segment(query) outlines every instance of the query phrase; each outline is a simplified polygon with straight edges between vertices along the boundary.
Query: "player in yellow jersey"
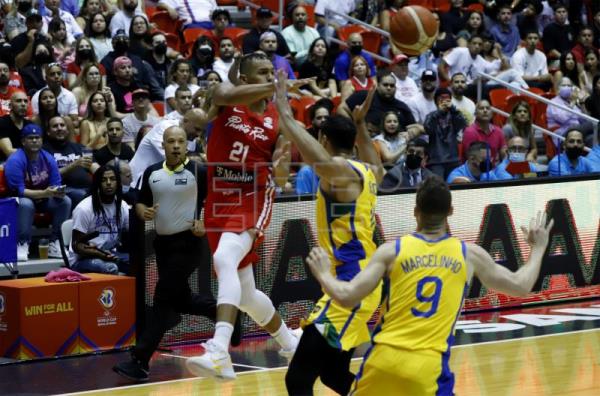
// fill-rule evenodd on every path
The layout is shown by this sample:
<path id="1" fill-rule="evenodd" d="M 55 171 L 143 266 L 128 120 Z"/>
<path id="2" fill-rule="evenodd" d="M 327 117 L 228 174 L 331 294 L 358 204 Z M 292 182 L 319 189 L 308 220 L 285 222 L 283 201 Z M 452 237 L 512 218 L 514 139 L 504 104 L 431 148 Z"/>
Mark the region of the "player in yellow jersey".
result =
<path id="1" fill-rule="evenodd" d="M 452 214 L 451 194 L 444 181 L 436 176 L 425 180 L 417 191 L 414 213 L 417 223 L 417 232 L 380 246 L 365 269 L 349 282 L 336 280 L 330 273 L 331 263 L 326 252 L 319 248 L 312 249 L 307 261 L 313 273 L 328 294 L 344 306 L 354 307 L 383 280 L 384 286 L 381 318 L 372 336 L 372 345 L 366 354 L 352 389 L 351 395 L 453 395 L 454 376 L 449 367 L 450 349 L 454 339 L 454 325 L 460 313 L 467 285 L 473 275 L 477 276 L 485 286 L 506 294 L 522 296 L 529 292 L 537 280 L 553 220 L 546 225 L 546 215 L 540 213 L 530 222 L 529 229 L 521 227 L 532 250 L 527 263 L 514 273 L 501 265 L 497 265 L 486 251 L 476 244 L 466 243 L 448 234 L 447 217 Z"/>
<path id="2" fill-rule="evenodd" d="M 334 265 L 332 276 L 348 281 L 358 274 L 368 263 L 376 248 L 373 238 L 375 227 L 374 213 L 377 199 L 377 187 L 383 176 L 384 170 L 367 131 L 365 117 L 373 97 L 374 90 L 370 91 L 364 104 L 357 107 L 353 114 L 354 121 L 340 116 L 330 116 L 322 126 L 318 142 L 295 121 L 287 100 L 285 73 L 279 71 L 276 91 L 280 128 L 286 138 L 295 143 L 305 162 L 312 166 L 319 178 L 319 190 L 317 194 L 317 229 L 319 243 L 326 251 Z M 325 385 L 341 394 L 348 394 L 355 377 L 349 369 L 350 361 L 355 347 L 368 341 L 370 337 L 367 322 L 381 302 L 381 288 L 372 291 L 362 302 L 352 307 L 345 307 L 334 301 L 326 294 L 318 301 L 313 312 L 303 326 L 303 333 L 286 375 L 286 387 L 290 395 L 312 395 L 315 381 L 319 377 Z M 352 159 L 355 144 L 358 149 L 359 162 Z"/>

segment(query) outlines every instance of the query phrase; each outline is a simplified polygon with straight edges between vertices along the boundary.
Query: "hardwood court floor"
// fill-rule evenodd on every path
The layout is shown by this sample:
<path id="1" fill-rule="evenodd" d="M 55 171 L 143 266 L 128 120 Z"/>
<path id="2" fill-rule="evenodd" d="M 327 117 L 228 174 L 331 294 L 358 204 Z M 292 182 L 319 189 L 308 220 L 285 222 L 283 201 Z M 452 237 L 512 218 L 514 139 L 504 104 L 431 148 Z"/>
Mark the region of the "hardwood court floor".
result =
<path id="1" fill-rule="evenodd" d="M 540 395 L 600 395 L 600 300 L 473 314 L 462 316 L 457 324 L 456 345 L 452 350 L 450 366 L 456 376 L 455 393 L 459 395 L 535 396 Z M 246 341 L 232 353 L 238 378 L 235 382 L 219 383 L 210 379 L 190 378 L 183 365 L 185 357 L 200 353 L 198 346 L 177 347 L 170 353 L 156 354 L 151 364 L 151 383 L 143 385 L 131 385 L 110 371 L 112 364 L 127 358 L 126 352 L 22 364 L 0 365 L 0 394 L 53 394 L 71 392 L 88 395 L 213 395 L 224 396 L 247 395 L 285 395 L 284 377 L 286 372 L 285 363 L 276 353 L 277 347 L 271 339 L 255 339 Z M 315 395 L 335 395 L 318 382 L 315 388 Z M 361 360 L 359 356 L 352 362 L 352 370 L 357 371 Z M 390 390 L 389 395 L 400 395 L 399 390 Z"/>

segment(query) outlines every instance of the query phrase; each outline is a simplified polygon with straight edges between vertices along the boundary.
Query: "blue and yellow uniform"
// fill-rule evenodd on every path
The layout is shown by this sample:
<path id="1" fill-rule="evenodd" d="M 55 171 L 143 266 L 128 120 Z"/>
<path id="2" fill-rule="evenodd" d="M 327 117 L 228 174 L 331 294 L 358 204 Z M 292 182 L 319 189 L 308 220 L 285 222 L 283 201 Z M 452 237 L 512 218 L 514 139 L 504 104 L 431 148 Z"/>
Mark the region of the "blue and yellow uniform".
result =
<path id="1" fill-rule="evenodd" d="M 377 183 L 373 171 L 366 165 L 357 161 L 347 160 L 353 169 L 360 175 L 363 189 L 355 201 L 342 203 L 332 201 L 320 188 L 317 194 L 317 216 L 318 238 L 320 246 L 326 250 L 332 263 L 332 270 L 337 279 L 350 281 L 367 265 L 377 246 L 373 240 L 375 228 L 375 208 L 377 201 Z M 358 305 L 351 309 L 343 307 L 325 293 L 318 302 L 305 324 L 313 323 L 317 329 L 324 337 L 330 346 L 347 351 L 369 340 L 370 336 L 367 323 L 377 308 L 381 300 L 381 288 L 378 287 Z"/>
<path id="2" fill-rule="evenodd" d="M 383 286 L 384 299 L 380 321 L 373 333 L 372 346 L 366 354 L 354 385 L 352 395 L 379 395 L 388 394 L 392 388 L 395 395 L 453 395 L 454 376 L 449 368 L 450 348 L 454 341 L 454 327 L 460 313 L 468 281 L 466 262 L 466 244 L 457 238 L 447 235 L 435 240 L 429 240 L 419 234 L 415 233 L 396 240 L 396 258 Z"/>

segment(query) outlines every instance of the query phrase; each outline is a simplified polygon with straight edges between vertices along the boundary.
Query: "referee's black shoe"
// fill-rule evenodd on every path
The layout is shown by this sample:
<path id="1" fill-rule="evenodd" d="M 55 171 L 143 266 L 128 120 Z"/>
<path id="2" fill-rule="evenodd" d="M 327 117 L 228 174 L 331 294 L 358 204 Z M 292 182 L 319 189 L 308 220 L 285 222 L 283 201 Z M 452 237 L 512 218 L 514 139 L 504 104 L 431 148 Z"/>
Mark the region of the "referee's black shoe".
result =
<path id="1" fill-rule="evenodd" d="M 113 366 L 113 371 L 122 376 L 130 380 L 138 382 L 146 382 L 149 378 L 149 368 L 148 364 L 145 364 L 133 357 L 132 356 L 131 360 L 119 363 Z"/>
<path id="2" fill-rule="evenodd" d="M 243 312 L 238 310 L 238 312 L 231 339 L 231 346 L 235 347 L 240 345 L 242 338 L 243 329 L 242 326 L 242 320 Z"/>

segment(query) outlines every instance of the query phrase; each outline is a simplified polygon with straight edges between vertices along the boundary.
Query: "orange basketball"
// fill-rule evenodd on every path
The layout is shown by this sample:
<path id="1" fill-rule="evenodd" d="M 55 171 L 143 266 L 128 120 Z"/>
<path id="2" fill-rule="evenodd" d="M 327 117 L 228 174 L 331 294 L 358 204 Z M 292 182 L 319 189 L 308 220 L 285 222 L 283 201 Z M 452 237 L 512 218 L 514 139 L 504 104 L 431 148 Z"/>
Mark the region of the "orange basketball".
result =
<path id="1" fill-rule="evenodd" d="M 428 9 L 420 6 L 407 6 L 400 9 L 390 21 L 390 29 L 391 39 L 394 45 L 400 49 L 404 54 L 414 56 L 419 55 L 431 47 L 436 39 L 439 25 L 439 23 Z"/>

